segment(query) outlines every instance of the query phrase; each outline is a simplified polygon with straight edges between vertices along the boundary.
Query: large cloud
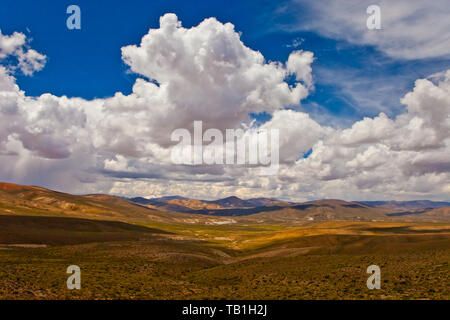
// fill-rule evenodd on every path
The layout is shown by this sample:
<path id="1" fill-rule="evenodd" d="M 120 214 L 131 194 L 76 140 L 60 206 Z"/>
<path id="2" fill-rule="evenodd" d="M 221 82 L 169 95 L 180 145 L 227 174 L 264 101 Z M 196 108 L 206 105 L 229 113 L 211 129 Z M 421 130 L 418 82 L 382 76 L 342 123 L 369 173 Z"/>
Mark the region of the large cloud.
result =
<path id="1" fill-rule="evenodd" d="M 402 98 L 407 111 L 393 119 L 382 113 L 373 118 L 366 118 L 345 129 L 335 129 L 318 124 L 307 113 L 290 110 L 286 107 L 299 104 L 313 86 L 312 69 L 313 53 L 303 51 L 292 51 L 286 63 L 265 61 L 262 54 L 245 46 L 231 24 L 222 24 L 212 17 L 191 28 L 183 28 L 175 15 L 168 14 L 161 17 L 159 28 L 149 30 L 140 43 L 122 48 L 123 59 L 133 71 L 144 77 L 136 80 L 131 94 L 117 93 L 111 98 L 91 100 L 46 94 L 38 97 L 29 97 L 15 84 L 14 69 L 0 67 L 0 179 L 49 187 L 71 192 L 101 192 L 125 195 L 153 196 L 179 194 L 201 198 L 213 198 L 235 194 L 242 197 L 273 196 L 298 200 L 313 198 L 333 197 L 346 199 L 409 198 L 446 198 L 450 190 L 449 162 L 450 144 L 450 71 L 416 81 L 414 89 Z M 205 165 L 201 166 L 175 165 L 171 162 L 171 132 L 177 128 L 192 129 L 194 120 L 203 120 L 203 130 L 210 128 L 224 129 L 243 128 L 253 134 L 262 129 L 278 129 L 280 133 L 280 171 L 272 176 L 260 176 L 256 167 Z M 19 35 L 3 36 L 4 59 L 16 54 L 26 41 Z M 262 124 L 251 120 L 249 114 L 263 111 L 271 115 L 270 120 Z M 32 49 L 28 50 L 30 59 L 34 56 Z M 286 78 L 294 82 L 290 86 Z"/>
<path id="2" fill-rule="evenodd" d="M 298 200 L 317 198 L 366 199 L 416 199 L 420 198 L 447 199 L 450 189 L 450 100 L 450 70 L 430 79 L 420 79 L 416 81 L 414 89 L 402 99 L 408 111 L 392 120 L 383 113 L 373 118 L 365 118 L 346 129 L 335 129 L 321 126 L 304 113 L 288 110 L 280 110 L 273 113 L 272 119 L 258 128 L 265 129 L 278 128 L 280 132 L 280 146 L 281 166 L 278 175 L 263 177 L 258 175 L 256 170 L 231 167 L 226 167 L 224 172 L 218 172 L 224 180 L 215 183 L 196 181 L 189 181 L 189 192 L 183 190 L 184 183 L 175 179 L 171 183 L 142 181 L 138 183 L 123 181 L 115 183 L 113 188 L 114 192 L 123 193 L 131 192 L 150 196 L 157 194 L 182 194 L 200 197 L 214 198 L 236 194 L 241 197 L 272 196 Z M 301 157 L 311 146 L 313 150 L 309 156 Z"/>
<path id="3" fill-rule="evenodd" d="M 143 37 L 140 46 L 132 45 L 122 48 L 123 59 L 130 66 L 132 71 L 148 78 L 151 82 L 141 79 L 137 81 L 130 96 L 117 95 L 106 103 L 107 112 L 116 119 L 121 116 L 128 118 L 140 116 L 135 125 L 141 126 L 145 132 L 135 132 L 139 135 L 150 135 L 159 143 L 165 145 L 169 143 L 170 132 L 177 128 L 191 128 L 194 120 L 202 120 L 205 128 L 217 128 L 221 130 L 238 127 L 248 118 L 248 113 L 271 112 L 290 105 L 298 105 L 301 99 L 308 95 L 308 87 L 312 85 L 311 68 L 313 57 L 311 52 L 296 51 L 291 53 L 286 66 L 278 62 L 266 62 L 262 54 L 245 46 L 231 23 L 222 24 L 214 18 L 206 19 L 197 26 L 187 29 L 182 27 L 175 14 L 167 14 L 160 18 L 160 28 L 151 30 Z M 284 80 L 292 73 L 297 81 L 292 87 Z M 128 134 L 123 128 L 124 136 Z"/>
<path id="4" fill-rule="evenodd" d="M 231 23 L 223 24 L 212 17 L 189 29 L 183 28 L 174 14 L 165 14 L 160 21 L 160 28 L 150 30 L 143 38 L 140 46 L 129 46 L 122 48 L 123 58 L 133 71 L 147 78 L 137 80 L 130 95 L 116 94 L 112 98 L 89 101 L 75 98 L 59 97 L 48 94 L 37 97 L 28 97 L 19 89 L 11 75 L 18 67 L 27 75 L 42 68 L 38 63 L 44 56 L 31 49 L 25 49 L 26 39 L 21 33 L 1 37 L 3 59 L 15 57 L 18 64 L 14 69 L 0 69 L 2 128 L 0 135 L 0 151 L 7 162 L 14 164 L 13 156 L 17 155 L 24 159 L 60 159 L 62 163 L 73 165 L 69 160 L 80 157 L 80 152 L 87 157 L 83 164 L 65 170 L 76 172 L 86 170 L 103 173 L 115 178 L 132 177 L 159 177 L 175 171 L 182 177 L 199 171 L 186 167 L 186 174 L 182 174 L 179 168 L 167 169 L 170 164 L 170 139 L 172 131 L 177 128 L 191 128 L 195 120 L 203 120 L 204 129 L 214 127 L 222 130 L 250 125 L 249 112 L 272 112 L 291 105 L 298 105 L 312 86 L 311 65 L 314 55 L 310 52 L 296 51 L 292 52 L 286 65 L 279 62 L 266 62 L 262 54 L 245 46 Z M 28 176 L 27 170 L 16 164 L 9 167 L 10 174 L 2 176 L 11 177 L 11 173 L 22 171 L 19 175 Z M 224 170 L 208 169 L 200 170 L 204 174 L 208 172 L 216 175 Z M 291 86 L 284 80 L 292 75 L 296 79 Z"/>
<path id="5" fill-rule="evenodd" d="M 369 197 L 379 193 L 379 197 L 401 197 L 407 194 L 420 194 L 425 197 L 427 193 L 445 195 L 450 186 L 450 69 L 435 83 L 427 79 L 416 80 L 414 91 L 407 93 L 402 101 L 407 107 L 407 112 L 392 120 L 382 113 L 378 117 L 365 119 L 355 123 L 352 127 L 344 130 L 337 130 L 315 145 L 309 158 L 299 160 L 295 167 L 295 172 L 308 172 L 308 176 L 322 182 L 323 187 L 335 184 L 351 189 L 357 185 L 359 194 Z"/>

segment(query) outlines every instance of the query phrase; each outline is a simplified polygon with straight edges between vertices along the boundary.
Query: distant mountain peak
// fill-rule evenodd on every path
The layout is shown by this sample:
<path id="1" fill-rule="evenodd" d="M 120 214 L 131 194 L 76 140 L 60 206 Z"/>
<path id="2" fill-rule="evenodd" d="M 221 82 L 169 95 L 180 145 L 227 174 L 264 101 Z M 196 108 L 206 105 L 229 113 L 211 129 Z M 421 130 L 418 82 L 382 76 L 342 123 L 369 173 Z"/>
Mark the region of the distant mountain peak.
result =
<path id="1" fill-rule="evenodd" d="M 175 195 L 173 196 L 167 196 L 156 198 L 152 198 L 152 200 L 166 201 L 173 200 L 191 200 L 191 199 L 186 197 Z"/>
<path id="2" fill-rule="evenodd" d="M 239 201 L 243 201 L 242 199 L 236 196 L 231 196 L 227 197 L 220 200 L 224 200 L 237 201 L 235 200 Z"/>

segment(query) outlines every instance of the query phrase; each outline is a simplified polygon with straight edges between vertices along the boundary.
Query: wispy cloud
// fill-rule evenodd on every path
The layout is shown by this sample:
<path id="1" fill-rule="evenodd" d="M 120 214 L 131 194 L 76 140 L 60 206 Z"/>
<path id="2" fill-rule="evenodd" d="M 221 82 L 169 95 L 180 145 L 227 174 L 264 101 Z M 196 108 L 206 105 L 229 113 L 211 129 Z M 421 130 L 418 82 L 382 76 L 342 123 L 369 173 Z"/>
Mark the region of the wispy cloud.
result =
<path id="1" fill-rule="evenodd" d="M 328 0 L 322 1 L 300 0 L 293 0 L 288 4 L 284 4 L 283 8 L 290 8 L 280 12 L 291 16 L 290 22 L 282 27 L 291 30 L 312 30 L 331 38 L 345 40 L 352 43 L 373 46 L 390 57 L 401 59 L 450 58 L 450 18 L 450 7 L 447 0 L 426 1 L 418 0 L 398 0 L 394 1 L 382 0 L 375 2 L 368 0 L 352 0 L 338 1 Z M 367 16 L 366 9 L 373 4 L 379 5 L 381 9 L 381 30 L 369 30 L 366 25 Z"/>

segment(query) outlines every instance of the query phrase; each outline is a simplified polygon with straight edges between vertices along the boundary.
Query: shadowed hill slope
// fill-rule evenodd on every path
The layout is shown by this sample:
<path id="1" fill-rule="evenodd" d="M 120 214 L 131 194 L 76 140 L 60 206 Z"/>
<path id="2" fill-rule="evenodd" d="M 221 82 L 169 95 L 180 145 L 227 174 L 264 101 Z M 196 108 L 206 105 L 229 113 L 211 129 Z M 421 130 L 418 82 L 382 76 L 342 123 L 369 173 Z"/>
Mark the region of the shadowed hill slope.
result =
<path id="1" fill-rule="evenodd" d="M 120 218 L 146 218 L 151 217 L 157 220 L 161 218 L 161 213 L 157 210 L 145 207 L 122 198 L 105 195 L 88 195 L 82 196 L 53 191 L 43 188 L 31 186 L 24 186 L 7 183 L 0 183 L 0 213 L 7 214 L 32 215 L 45 216 L 79 216 L 93 218 L 99 217 L 115 219 Z"/>
<path id="2" fill-rule="evenodd" d="M 168 232 L 156 229 L 115 221 L 106 221 L 75 218 L 55 217 L 25 216 L 4 216 L 0 215 L 0 247 L 12 244 L 21 244 L 68 245 L 95 242 L 124 241 L 130 241 L 157 235 L 168 234 Z"/>

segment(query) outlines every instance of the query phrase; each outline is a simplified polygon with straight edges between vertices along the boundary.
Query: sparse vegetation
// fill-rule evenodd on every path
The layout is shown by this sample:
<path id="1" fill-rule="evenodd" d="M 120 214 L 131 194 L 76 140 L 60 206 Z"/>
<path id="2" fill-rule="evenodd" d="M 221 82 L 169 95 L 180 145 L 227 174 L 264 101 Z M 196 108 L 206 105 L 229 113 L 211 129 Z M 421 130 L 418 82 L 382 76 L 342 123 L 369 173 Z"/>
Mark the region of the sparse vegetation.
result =
<path id="1" fill-rule="evenodd" d="M 0 299 L 7 299 L 449 299 L 448 282 L 450 254 L 449 225 L 403 224 L 397 227 L 383 223 L 323 223 L 293 228 L 270 226 L 240 228 L 228 226 L 201 228 L 191 225 L 180 233 L 180 225 L 160 225 L 167 233 L 131 226 L 108 226 L 97 220 L 93 226 L 86 225 L 83 231 L 65 229 L 65 239 L 53 229 L 45 227 L 45 233 L 31 232 L 26 241 L 34 243 L 51 243 L 47 248 L 28 248 L 0 246 Z M 82 291 L 69 291 L 65 286 L 67 265 L 78 264 L 82 270 Z M 378 264 L 382 270 L 382 290 L 369 291 L 366 287 L 366 267 L 372 264 Z M 0 243 L 15 242 L 24 229 L 12 227 L 10 222 L 9 233 L 1 232 Z M 47 224 L 49 219 L 40 218 L 42 223 L 34 223 L 37 227 Z M 220 227 L 220 236 L 212 237 Z"/>
<path id="2" fill-rule="evenodd" d="M 0 299 L 449 299 L 450 224 L 445 222 L 353 221 L 297 221 L 272 219 L 237 217 L 230 223 L 230 218 L 163 212 L 141 207 L 118 198 L 96 195 L 84 197 L 50 193 L 44 189 L 15 189 L 0 193 Z M 82 289 L 70 291 L 66 287 L 66 268 L 73 264 L 80 266 L 82 271 Z M 368 290 L 366 268 L 373 264 L 380 266 L 382 274 L 382 290 Z M 60 203 L 71 203 L 81 210 L 71 208 L 60 211 Z M 289 211 L 285 218 L 296 214 Z M 108 210 L 115 210 L 113 214 L 108 214 Z"/>

